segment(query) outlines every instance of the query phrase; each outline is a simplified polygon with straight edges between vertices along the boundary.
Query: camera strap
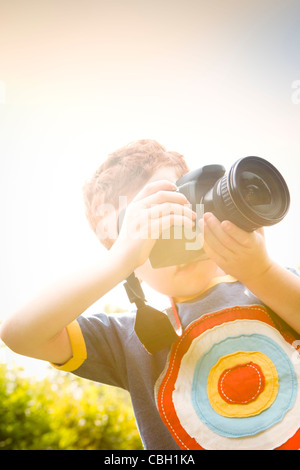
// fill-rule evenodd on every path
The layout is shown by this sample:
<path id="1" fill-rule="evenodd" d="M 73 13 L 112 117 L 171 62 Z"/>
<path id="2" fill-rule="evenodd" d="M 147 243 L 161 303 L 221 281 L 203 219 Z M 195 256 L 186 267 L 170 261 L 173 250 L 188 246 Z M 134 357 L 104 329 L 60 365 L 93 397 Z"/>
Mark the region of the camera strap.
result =
<path id="1" fill-rule="evenodd" d="M 172 345 L 182 334 L 182 327 L 174 301 L 171 298 L 171 307 L 164 311 L 160 311 L 146 304 L 145 296 L 139 281 L 133 272 L 126 280 L 124 284 L 125 289 L 130 302 L 135 303 L 137 308 L 135 324 L 135 331 L 140 341 L 148 352 L 152 354 Z"/>

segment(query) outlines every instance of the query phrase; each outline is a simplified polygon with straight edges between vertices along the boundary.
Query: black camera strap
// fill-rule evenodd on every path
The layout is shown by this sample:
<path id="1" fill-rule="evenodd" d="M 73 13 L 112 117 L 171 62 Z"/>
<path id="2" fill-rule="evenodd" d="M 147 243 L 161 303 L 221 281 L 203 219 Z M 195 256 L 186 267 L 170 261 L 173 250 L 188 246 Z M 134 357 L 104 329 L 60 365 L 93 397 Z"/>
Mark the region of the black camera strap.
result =
<path id="1" fill-rule="evenodd" d="M 160 311 L 146 304 L 145 296 L 139 281 L 133 272 L 125 281 L 124 286 L 130 302 L 135 303 L 137 308 L 135 324 L 135 331 L 140 341 L 151 355 L 171 345 L 182 335 L 182 327 L 180 321 L 174 302 L 171 300 L 172 307 L 167 309 L 165 311 Z"/>

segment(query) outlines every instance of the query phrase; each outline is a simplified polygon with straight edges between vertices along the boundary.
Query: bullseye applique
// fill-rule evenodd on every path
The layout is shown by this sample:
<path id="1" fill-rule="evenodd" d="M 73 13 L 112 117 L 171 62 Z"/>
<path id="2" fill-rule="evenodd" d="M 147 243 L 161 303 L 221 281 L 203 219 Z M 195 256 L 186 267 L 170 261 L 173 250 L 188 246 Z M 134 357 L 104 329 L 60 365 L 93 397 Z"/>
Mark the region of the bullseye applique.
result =
<path id="1" fill-rule="evenodd" d="M 210 371 L 208 378 L 207 392 L 210 404 L 214 410 L 222 416 L 233 417 L 246 417 L 261 413 L 263 410 L 268 408 L 274 401 L 278 393 L 278 376 L 276 368 L 270 359 L 265 355 L 259 352 L 248 351 L 246 352 L 239 351 L 239 352 L 222 357 Z M 252 361 L 242 363 L 248 359 Z"/>
<path id="2" fill-rule="evenodd" d="M 156 386 L 157 404 L 161 417 L 181 449 L 276 449 L 291 439 L 297 447 L 299 438 L 295 437 L 298 430 L 300 419 L 299 362 L 292 361 L 296 350 L 278 331 L 264 308 L 256 307 L 236 307 L 204 316 L 190 325 L 172 349 L 168 363 Z"/>
<path id="3" fill-rule="evenodd" d="M 261 369 L 257 364 L 250 362 L 243 364 L 239 364 L 231 368 L 225 370 L 221 375 L 218 382 L 218 391 L 220 395 L 227 403 L 236 404 L 246 404 L 255 400 L 264 388 L 265 380 Z"/>

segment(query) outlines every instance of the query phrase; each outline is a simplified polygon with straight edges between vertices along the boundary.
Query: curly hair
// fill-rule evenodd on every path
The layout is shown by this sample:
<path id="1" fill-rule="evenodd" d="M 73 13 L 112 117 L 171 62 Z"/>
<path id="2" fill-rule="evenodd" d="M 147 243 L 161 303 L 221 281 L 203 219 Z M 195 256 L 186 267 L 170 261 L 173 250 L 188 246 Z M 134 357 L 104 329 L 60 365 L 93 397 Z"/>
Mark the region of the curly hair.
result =
<path id="1" fill-rule="evenodd" d="M 158 169 L 162 167 L 170 167 L 174 168 L 178 178 L 189 171 L 189 169 L 182 155 L 176 152 L 168 151 L 156 141 L 147 139 L 132 142 L 108 155 L 108 158 L 100 166 L 88 181 L 84 184 L 83 193 L 87 219 L 92 229 L 95 233 L 99 219 L 97 212 L 97 208 L 102 204 L 110 204 L 118 210 L 119 196 L 134 197 L 137 192 L 144 186 L 154 173 Z"/>

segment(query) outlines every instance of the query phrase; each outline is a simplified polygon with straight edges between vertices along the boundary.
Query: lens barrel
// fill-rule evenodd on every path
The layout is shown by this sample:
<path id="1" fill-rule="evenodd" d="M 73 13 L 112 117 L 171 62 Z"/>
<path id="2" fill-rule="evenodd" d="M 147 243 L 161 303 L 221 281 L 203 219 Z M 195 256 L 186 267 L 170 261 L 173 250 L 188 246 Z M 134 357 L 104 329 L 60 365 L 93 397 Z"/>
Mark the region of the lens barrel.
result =
<path id="1" fill-rule="evenodd" d="M 251 156 L 240 159 L 230 168 L 229 172 L 217 181 L 212 190 L 204 196 L 205 211 L 209 210 L 213 212 L 219 220 L 229 220 L 244 230 L 249 232 L 263 226 L 270 226 L 279 222 L 284 218 L 288 211 L 290 203 L 290 197 L 288 188 L 284 179 L 277 169 L 269 162 L 259 157 L 253 157 Z"/>

